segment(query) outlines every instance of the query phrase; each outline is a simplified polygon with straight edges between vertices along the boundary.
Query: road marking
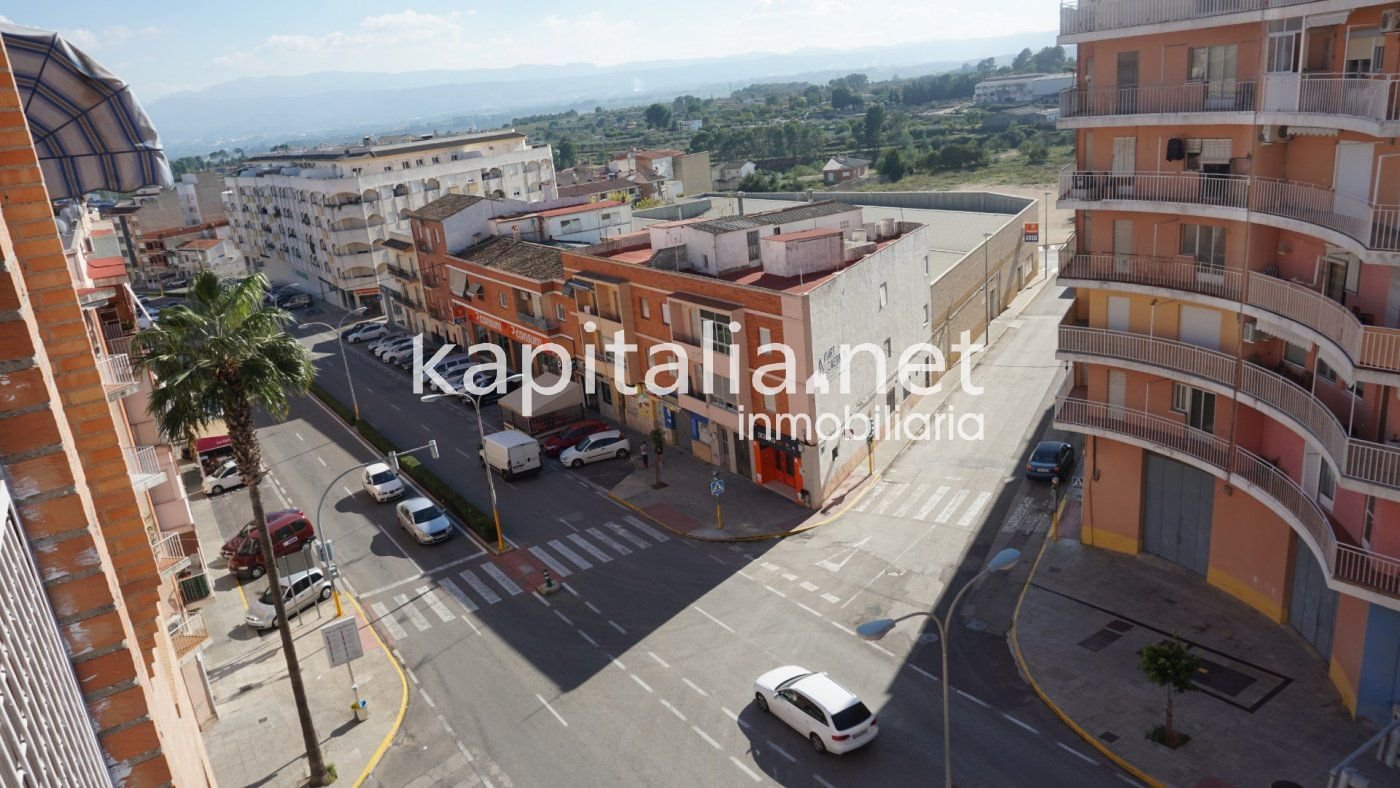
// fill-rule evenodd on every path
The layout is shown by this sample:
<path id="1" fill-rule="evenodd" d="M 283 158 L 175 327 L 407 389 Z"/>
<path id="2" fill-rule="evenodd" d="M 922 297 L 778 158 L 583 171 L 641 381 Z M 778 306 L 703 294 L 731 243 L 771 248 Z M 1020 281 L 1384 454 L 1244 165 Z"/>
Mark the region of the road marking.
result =
<path id="1" fill-rule="evenodd" d="M 456 742 L 456 746 L 459 751 L 469 763 L 473 762 L 474 760 L 470 753 L 462 743 L 460 741 Z"/>
<path id="2" fill-rule="evenodd" d="M 745 765 L 734 756 L 730 756 L 730 759 L 733 764 L 753 779 L 754 782 L 761 782 L 761 777 Z"/>
<path id="3" fill-rule="evenodd" d="M 568 626 L 573 626 L 573 623 L 565 614 L 558 610 L 554 610 L 555 615 L 562 619 Z"/>
<path id="4" fill-rule="evenodd" d="M 623 519 L 649 536 L 659 542 L 664 542 L 669 541 L 669 537 L 663 533 L 647 524 L 641 520 L 631 515 L 624 515 Z"/>
<path id="5" fill-rule="evenodd" d="M 828 620 L 832 625 L 841 630 L 851 635 L 856 635 L 855 631 L 837 622 Z"/>
<path id="6" fill-rule="evenodd" d="M 523 592 L 519 587 L 498 568 L 493 564 L 488 562 L 481 565 L 482 570 L 512 596 L 518 595 Z"/>
<path id="7" fill-rule="evenodd" d="M 1038 732 L 1035 728 L 1024 722 L 1009 714 L 1003 713 L 1002 716 L 1011 722 L 1034 734 L 1038 734 Z"/>
<path id="8" fill-rule="evenodd" d="M 612 531 L 641 549 L 646 549 L 650 547 L 651 543 L 646 541 L 618 523 L 610 521 L 604 524 Z"/>
<path id="9" fill-rule="evenodd" d="M 841 602 L 841 598 L 829 593 L 822 593 L 821 598 L 829 602 L 829 603 L 836 604 Z"/>
<path id="10" fill-rule="evenodd" d="M 726 707 L 721 707 L 722 712 L 732 720 L 743 728 L 747 729 L 751 727 L 749 723 L 741 719 L 733 712 Z"/>
<path id="11" fill-rule="evenodd" d="M 374 390 L 368 386 L 363 386 L 364 390 L 368 393 L 373 394 Z"/>
<path id="12" fill-rule="evenodd" d="M 787 573 L 783 573 L 781 576 L 783 580 L 790 582 L 794 581 L 798 578 L 795 574 Z"/>
<path id="13" fill-rule="evenodd" d="M 987 492 L 980 492 L 957 523 L 958 527 L 967 528 L 973 524 L 974 520 L 991 497 L 991 493 Z"/>
<path id="14" fill-rule="evenodd" d="M 621 634 L 626 634 L 626 630 L 621 626 L 611 619 L 606 622 Z"/>
<path id="15" fill-rule="evenodd" d="M 317 455 L 316 459 L 321 463 L 323 467 L 328 467 L 328 466 L 324 459 Z"/>
<path id="16" fill-rule="evenodd" d="M 396 411 L 397 411 L 401 412 L 402 410 L 398 405 L 391 402 L 390 401 L 389 406 Z"/>
<path id="17" fill-rule="evenodd" d="M 947 523 L 951 518 L 954 512 L 958 509 L 969 494 L 969 490 L 963 489 L 955 493 L 949 502 L 935 519 L 935 523 Z"/>
<path id="18" fill-rule="evenodd" d="M 579 534 L 569 534 L 568 538 L 595 558 L 601 562 L 610 562 L 613 558 L 602 551 L 584 538 Z"/>
<path id="19" fill-rule="evenodd" d="M 653 652 L 649 651 L 647 653 L 650 657 L 664 668 L 670 669 L 668 668 L 672 667 L 664 660 Z"/>
<path id="20" fill-rule="evenodd" d="M 449 736 L 455 735 L 453 730 L 445 718 L 440 714 L 437 715 L 441 725 Z"/>
<path id="21" fill-rule="evenodd" d="M 469 612 L 473 612 L 477 610 L 477 605 L 450 579 L 443 579 L 439 581 L 439 586 L 445 588 L 452 597 L 463 607 Z"/>
<path id="22" fill-rule="evenodd" d="M 891 657 L 895 657 L 895 654 L 889 650 L 872 641 L 862 641 L 871 647 Z"/>
<path id="23" fill-rule="evenodd" d="M 640 686 L 649 693 L 653 693 L 652 688 L 644 682 L 644 681 L 634 674 L 629 674 L 629 676 Z"/>
<path id="24" fill-rule="evenodd" d="M 839 572 L 846 564 L 871 537 L 868 536 L 860 541 L 824 560 L 817 562 L 816 565 L 832 572 Z M 846 556 L 837 563 L 834 559 L 844 553 Z M 775 571 L 778 567 L 772 567 Z M 765 568 L 770 565 L 764 564 Z"/>
<path id="25" fill-rule="evenodd" d="M 797 762 L 796 758 L 774 742 L 770 740 L 765 740 L 766 745 L 791 763 L 795 763 Z"/>
<path id="26" fill-rule="evenodd" d="M 760 566 L 770 571 L 776 572 L 780 570 L 779 566 L 770 562 L 764 561 L 760 562 Z"/>
<path id="27" fill-rule="evenodd" d="M 371 604 L 371 608 L 379 621 L 383 623 L 385 627 L 394 641 L 401 641 L 407 637 L 406 631 L 391 617 L 387 608 L 382 602 L 376 602 Z"/>
<path id="28" fill-rule="evenodd" d="M 399 594 L 394 597 L 394 601 L 399 609 L 403 610 L 408 617 L 411 623 L 420 631 L 426 631 L 432 627 L 425 617 L 418 611 L 416 607 L 410 604 L 407 595 L 403 594 Z"/>
<path id="29" fill-rule="evenodd" d="M 809 592 L 815 592 L 819 589 L 815 584 L 805 581 L 804 581 L 799 584 L 800 587 Z"/>
<path id="30" fill-rule="evenodd" d="M 562 517 L 557 517 L 558 520 L 572 531 L 577 532 L 577 528 L 569 522 L 566 518 Z"/>
<path id="31" fill-rule="evenodd" d="M 591 602 L 585 601 L 584 603 L 587 608 L 592 612 L 596 614 L 601 615 L 601 611 L 595 606 Z"/>
<path id="32" fill-rule="evenodd" d="M 540 547 L 536 545 L 529 548 L 529 552 L 537 557 L 561 578 L 569 576 L 573 573 Z"/>
<path id="33" fill-rule="evenodd" d="M 443 623 L 453 620 L 455 616 L 440 599 L 433 590 L 426 586 L 422 586 L 415 591 L 425 599 L 430 608 L 440 619 Z"/>
<path id="34" fill-rule="evenodd" d="M 579 593 L 570 585 L 566 583 L 560 584 L 572 595 L 576 597 L 580 597 Z"/>
<path id="35" fill-rule="evenodd" d="M 692 724 L 691 729 L 717 750 L 722 750 L 721 745 L 698 727 Z"/>
<path id="36" fill-rule="evenodd" d="M 405 665 L 404 670 L 415 685 L 419 685 L 419 681 L 413 671 Z"/>
<path id="37" fill-rule="evenodd" d="M 682 712 L 681 712 L 674 706 L 664 699 L 660 699 L 660 703 L 669 710 L 683 722 L 687 721 L 687 719 Z"/>
<path id="38" fill-rule="evenodd" d="M 544 706 L 563 726 L 568 727 L 567 721 L 540 695 L 536 693 L 536 696 Z"/>
<path id="39" fill-rule="evenodd" d="M 625 671 L 626 669 L 624 665 L 611 654 L 606 654 L 609 658 L 612 664 Z"/>
<path id="40" fill-rule="evenodd" d="M 883 497 L 879 504 L 872 510 L 872 514 L 883 515 L 885 511 L 891 504 L 905 493 L 909 488 L 907 484 L 890 484 L 891 491 Z M 897 486 L 899 490 L 893 490 Z"/>
<path id="41" fill-rule="evenodd" d="M 967 700 L 972 702 L 984 708 L 990 708 L 990 704 L 980 699 L 961 690 L 956 690 L 959 695 Z"/>
<path id="42" fill-rule="evenodd" d="M 829 782 L 824 779 L 818 774 L 813 774 L 813 780 L 818 783 L 825 788 L 837 788 Z"/>
<path id="43" fill-rule="evenodd" d="M 736 573 L 740 576 L 753 581 L 754 577 L 746 572 L 742 570 L 736 570 Z"/>
<path id="44" fill-rule="evenodd" d="M 489 604 L 495 604 L 499 602 L 501 598 L 470 570 L 465 570 L 459 574 L 476 593 L 484 599 Z"/>
<path id="45" fill-rule="evenodd" d="M 693 606 L 693 609 L 731 633 L 737 634 L 733 629 L 697 606 Z"/>
<path id="46" fill-rule="evenodd" d="M 951 488 L 947 486 L 942 486 L 937 489 L 933 495 L 918 511 L 915 515 L 913 519 L 924 521 L 945 495 L 949 492 Z"/>
<path id="47" fill-rule="evenodd" d="M 430 433 L 434 431 L 433 429 L 424 424 L 420 423 L 420 427 L 425 431 Z"/>
<path id="48" fill-rule="evenodd" d="M 877 483 L 873 490 L 855 507 L 855 512 L 864 512 L 874 501 L 882 496 L 889 488 L 889 483 L 882 481 Z"/>
<path id="49" fill-rule="evenodd" d="M 304 439 L 302 435 L 298 432 L 294 432 L 294 434 L 298 439 L 300 441 L 304 441 Z"/>
<path id="50" fill-rule="evenodd" d="M 352 496 L 355 494 L 349 488 L 343 485 L 342 488 L 345 492 L 347 496 Z"/>
<path id="51" fill-rule="evenodd" d="M 818 617 L 822 617 L 822 614 L 818 611 L 802 603 L 798 602 L 797 606 L 813 615 Z"/>
<path id="52" fill-rule="evenodd" d="M 547 543 L 549 546 L 581 570 L 586 570 L 592 568 L 592 564 L 580 556 L 558 539 L 554 539 Z"/>
<path id="53" fill-rule="evenodd" d="M 929 487 L 929 484 L 920 484 L 907 498 L 904 504 L 897 509 L 893 514 L 894 517 L 902 518 L 911 508 L 922 497 Z"/>
<path id="54" fill-rule="evenodd" d="M 1074 756 L 1092 765 L 1097 766 L 1099 765 L 1097 761 L 1067 745 L 1061 742 L 1056 742 L 1057 746 Z"/>
<path id="55" fill-rule="evenodd" d="M 763 587 L 773 593 L 779 596 L 779 597 L 786 598 L 786 594 L 766 584 Z"/>
<path id="56" fill-rule="evenodd" d="M 590 527 L 585 529 L 598 540 L 623 556 L 630 555 L 632 551 L 606 534 L 596 527 Z"/>
<path id="57" fill-rule="evenodd" d="M 1124 775 L 1120 773 L 1115 772 L 1115 776 L 1124 782 L 1135 787 L 1139 787 L 1141 784 L 1135 780 Z"/>
<path id="58" fill-rule="evenodd" d="M 455 448 L 456 451 L 463 456 L 471 460 L 471 455 L 466 451 L 460 448 Z"/>
<path id="59" fill-rule="evenodd" d="M 910 667 L 917 672 L 930 680 L 937 681 L 938 678 L 926 670 L 916 665 L 911 665 Z"/>
<path id="60" fill-rule="evenodd" d="M 471 555 L 456 559 L 414 574 L 360 594 L 363 597 L 374 596 L 417 581 L 429 575 L 439 573 L 474 560 L 485 554 L 485 549 L 479 549 Z"/>
<path id="61" fill-rule="evenodd" d="M 586 633 L 582 630 L 578 628 L 577 633 L 591 645 L 598 648 L 598 643 Z"/>
<path id="62" fill-rule="evenodd" d="M 532 595 L 543 605 L 548 608 L 553 606 L 537 591 L 531 591 Z"/>
<path id="63" fill-rule="evenodd" d="M 707 697 L 709 696 L 707 692 L 686 678 L 682 677 L 682 681 L 690 688 L 703 697 Z"/>
<path id="64" fill-rule="evenodd" d="M 429 695 L 425 691 L 420 688 L 419 692 L 425 702 L 431 707 L 436 708 L 436 704 Z"/>

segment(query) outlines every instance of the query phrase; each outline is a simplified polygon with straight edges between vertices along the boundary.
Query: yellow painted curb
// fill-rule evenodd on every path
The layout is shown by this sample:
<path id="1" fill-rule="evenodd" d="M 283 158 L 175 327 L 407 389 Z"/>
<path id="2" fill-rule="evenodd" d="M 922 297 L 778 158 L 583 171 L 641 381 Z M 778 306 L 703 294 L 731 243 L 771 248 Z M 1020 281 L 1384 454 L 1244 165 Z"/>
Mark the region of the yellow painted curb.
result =
<path id="1" fill-rule="evenodd" d="M 1024 659 L 1017 630 L 1022 604 L 1038 568 L 1039 564 L 1051 541 L 1048 535 L 1038 553 L 1019 596 L 1014 610 L 1009 634 L 1014 658 L 1020 671 L 1026 678 L 1033 691 L 1046 706 L 1077 735 L 1105 757 L 1143 783 L 1154 788 L 1164 788 L 1165 783 L 1150 776 L 1111 750 L 1094 736 L 1086 731 L 1052 701 L 1035 680 Z M 1060 504 L 1057 515 L 1063 511 L 1067 499 Z"/>
<path id="2" fill-rule="evenodd" d="M 731 537 L 698 536 L 681 531 L 654 517 L 629 501 L 608 492 L 608 498 L 648 519 L 673 534 L 693 541 L 719 543 L 753 542 L 784 538 L 811 530 L 830 523 L 840 518 L 869 492 L 881 478 L 881 473 L 868 477 L 869 484 L 849 501 L 843 504 L 839 511 L 822 520 L 790 530 L 754 535 Z"/>
<path id="3" fill-rule="evenodd" d="M 353 784 L 354 788 L 358 788 L 367 779 L 392 743 L 400 729 L 407 710 L 409 699 L 408 682 L 403 669 L 395 656 L 373 626 L 354 594 L 346 593 L 349 599 L 394 667 L 401 682 L 401 702 L 393 726 L 380 743 L 367 764 Z"/>

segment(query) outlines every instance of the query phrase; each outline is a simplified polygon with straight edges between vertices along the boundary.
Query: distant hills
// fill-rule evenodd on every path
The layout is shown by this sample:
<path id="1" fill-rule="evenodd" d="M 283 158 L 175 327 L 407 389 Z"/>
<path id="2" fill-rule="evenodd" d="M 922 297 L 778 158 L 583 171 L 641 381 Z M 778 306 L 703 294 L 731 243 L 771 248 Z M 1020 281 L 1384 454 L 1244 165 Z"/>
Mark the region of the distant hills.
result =
<path id="1" fill-rule="evenodd" d="M 397 73 L 336 71 L 294 76 L 245 78 L 161 97 L 146 104 L 171 156 L 206 153 L 217 148 L 254 150 L 295 139 L 310 142 L 350 138 L 366 133 L 497 126 L 521 115 L 631 105 L 688 93 L 703 97 L 728 95 L 730 91 L 758 82 L 803 81 L 821 82 L 856 70 L 877 79 L 945 72 L 990 56 L 1005 63 L 1025 46 L 1035 50 L 1054 44 L 1054 31 L 987 38 L 924 42 L 846 50 L 808 48 L 784 54 L 760 53 L 701 59 L 641 62 L 602 67 L 590 64 L 524 65 L 500 69 L 438 70 Z"/>

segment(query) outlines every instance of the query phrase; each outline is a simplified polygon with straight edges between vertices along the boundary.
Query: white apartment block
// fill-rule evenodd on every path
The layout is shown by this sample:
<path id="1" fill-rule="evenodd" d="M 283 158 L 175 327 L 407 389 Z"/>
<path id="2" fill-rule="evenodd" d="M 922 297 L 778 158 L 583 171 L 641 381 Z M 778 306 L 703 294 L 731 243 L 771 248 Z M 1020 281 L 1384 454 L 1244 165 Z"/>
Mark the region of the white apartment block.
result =
<path id="1" fill-rule="evenodd" d="M 507 130 L 485 133 L 397 138 L 393 142 L 364 139 L 363 144 L 269 153 L 250 158 L 246 169 L 226 178 L 225 205 L 234 229 L 233 237 L 254 270 L 265 270 L 272 280 L 297 283 L 308 293 L 348 308 L 364 306 L 381 309 L 384 293 L 399 294 L 399 283 L 388 273 L 392 249 L 385 246 L 392 234 L 409 237 L 408 213 L 450 193 L 529 202 L 556 200 L 557 194 L 550 146 L 529 144 L 524 133 Z"/>

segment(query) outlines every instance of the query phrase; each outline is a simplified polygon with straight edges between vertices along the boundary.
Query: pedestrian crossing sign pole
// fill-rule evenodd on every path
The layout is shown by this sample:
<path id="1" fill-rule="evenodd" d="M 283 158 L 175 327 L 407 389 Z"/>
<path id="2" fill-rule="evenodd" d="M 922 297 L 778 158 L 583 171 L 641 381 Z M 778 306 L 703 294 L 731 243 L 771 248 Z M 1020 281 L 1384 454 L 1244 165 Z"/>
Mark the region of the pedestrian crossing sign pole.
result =
<path id="1" fill-rule="evenodd" d="M 725 488 L 724 482 L 719 476 L 718 472 L 715 472 L 710 483 L 710 492 L 715 499 L 716 507 L 716 521 L 718 530 L 722 530 L 723 526 L 722 513 L 720 501 Z"/>

